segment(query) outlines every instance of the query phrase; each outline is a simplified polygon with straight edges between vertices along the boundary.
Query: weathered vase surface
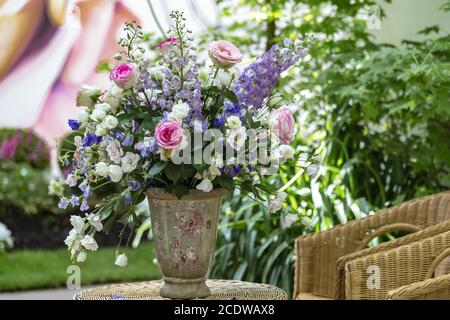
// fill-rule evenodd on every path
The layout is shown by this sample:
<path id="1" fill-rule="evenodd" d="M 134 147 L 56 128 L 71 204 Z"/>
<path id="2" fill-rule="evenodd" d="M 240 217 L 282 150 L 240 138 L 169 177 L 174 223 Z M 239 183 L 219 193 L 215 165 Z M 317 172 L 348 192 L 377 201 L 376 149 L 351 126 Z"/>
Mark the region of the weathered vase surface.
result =
<path id="1" fill-rule="evenodd" d="M 196 190 L 192 190 L 180 199 L 160 188 L 152 188 L 146 193 L 149 201 L 156 256 L 164 279 L 164 284 L 161 290 L 161 295 L 165 297 L 186 299 L 190 298 L 203 297 L 209 295 L 210 291 L 205 282 L 207 277 L 215 249 L 221 200 L 226 191 L 219 189 L 207 193 Z"/>

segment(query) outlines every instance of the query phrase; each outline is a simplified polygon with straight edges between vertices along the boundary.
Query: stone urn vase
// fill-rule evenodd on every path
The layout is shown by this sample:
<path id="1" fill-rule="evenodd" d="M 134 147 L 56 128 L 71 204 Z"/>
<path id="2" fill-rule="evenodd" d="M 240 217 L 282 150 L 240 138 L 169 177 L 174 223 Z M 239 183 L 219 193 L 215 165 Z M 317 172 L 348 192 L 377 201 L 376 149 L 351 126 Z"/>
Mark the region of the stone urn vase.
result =
<path id="1" fill-rule="evenodd" d="M 226 192 L 222 189 L 216 189 L 207 193 L 197 190 L 192 190 L 186 195 L 179 199 L 173 194 L 159 188 L 152 188 L 147 191 L 147 197 L 149 201 L 152 227 L 156 256 L 163 277 L 164 283 L 160 292 L 161 296 L 176 299 L 186 299 L 209 296 L 210 291 L 205 282 L 207 278 L 215 249 L 221 200 Z"/>

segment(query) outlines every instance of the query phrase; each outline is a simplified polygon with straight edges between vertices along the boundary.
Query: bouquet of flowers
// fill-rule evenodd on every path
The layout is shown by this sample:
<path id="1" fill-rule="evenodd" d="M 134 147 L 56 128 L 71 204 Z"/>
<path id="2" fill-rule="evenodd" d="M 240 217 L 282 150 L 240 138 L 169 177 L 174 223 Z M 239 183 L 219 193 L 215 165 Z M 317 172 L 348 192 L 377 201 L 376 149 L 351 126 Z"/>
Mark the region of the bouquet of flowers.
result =
<path id="1" fill-rule="evenodd" d="M 126 36 L 119 42 L 124 49 L 114 57 L 117 64 L 110 72 L 111 87 L 107 90 L 83 85 L 77 96 L 77 104 L 80 108 L 79 118 L 68 120 L 69 127 L 80 133 L 74 139 L 75 151 L 66 154 L 59 159 L 73 168 L 65 181 L 75 193 L 62 196 L 58 207 L 79 206 L 84 216 L 71 216 L 73 229 L 65 241 L 74 259 L 84 262 L 87 250 L 96 250 L 98 246 L 94 238 L 95 234 L 118 220 L 126 224 L 137 223 L 136 205 L 144 200 L 148 188 L 163 188 L 181 198 L 193 188 L 207 193 L 215 188 L 238 189 L 260 200 L 269 200 L 269 212 L 280 211 L 285 194 L 276 192 L 271 186 L 261 183 L 263 175 L 274 174 L 279 165 L 291 161 L 295 166 L 295 149 L 289 145 L 294 139 L 294 118 L 291 110 L 272 95 L 272 90 L 281 74 L 306 54 L 307 39 L 285 40 L 283 46 L 276 45 L 245 67 L 236 67 L 243 57 L 240 50 L 230 42 L 222 40 L 211 42 L 207 52 L 212 63 L 208 71 L 200 68 L 196 51 L 182 13 L 175 11 L 170 14 L 174 24 L 170 30 L 171 37 L 158 44 L 154 58 L 143 45 L 141 28 L 133 23 L 126 23 Z M 109 184 L 119 184 L 120 191 L 103 199 L 94 208 L 90 208 L 90 198 L 94 189 L 101 188 Z M 286 226 L 297 220 L 297 215 L 284 208 L 282 223 Z M 115 264 L 126 266 L 126 255 L 120 254 Z"/>

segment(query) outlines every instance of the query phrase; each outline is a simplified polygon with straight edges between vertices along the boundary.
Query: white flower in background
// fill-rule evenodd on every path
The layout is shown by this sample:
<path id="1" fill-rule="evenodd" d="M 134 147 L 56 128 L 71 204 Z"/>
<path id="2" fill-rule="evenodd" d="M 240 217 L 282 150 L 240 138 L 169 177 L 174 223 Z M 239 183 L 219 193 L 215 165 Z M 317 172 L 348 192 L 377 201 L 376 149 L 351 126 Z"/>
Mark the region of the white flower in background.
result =
<path id="1" fill-rule="evenodd" d="M 79 252 L 77 256 L 76 261 L 79 263 L 81 263 L 85 261 L 87 257 L 87 252 L 83 250 Z"/>
<path id="2" fill-rule="evenodd" d="M 201 174 L 198 172 L 197 172 L 194 177 L 195 179 L 200 180 L 203 178 L 202 174 Z"/>
<path id="3" fill-rule="evenodd" d="M 89 121 L 90 116 L 89 112 L 87 112 L 86 108 L 82 108 L 82 109 L 79 114 L 78 113 L 77 119 L 80 123 L 86 125 Z"/>
<path id="4" fill-rule="evenodd" d="M 284 161 L 286 161 L 294 157 L 295 153 L 295 149 L 289 145 L 280 145 L 276 150 L 277 156 Z"/>
<path id="5" fill-rule="evenodd" d="M 198 79 L 200 80 L 202 84 L 206 85 L 209 79 L 209 73 L 203 68 L 199 70 L 199 71 Z"/>
<path id="6" fill-rule="evenodd" d="M 278 194 L 275 199 L 269 200 L 268 207 L 269 214 L 270 213 L 274 213 L 278 211 L 282 208 L 283 201 L 286 199 L 287 195 L 285 192 L 282 192 Z"/>
<path id="7" fill-rule="evenodd" d="M 204 130 L 204 122 L 200 121 L 202 120 L 195 119 L 192 123 L 193 130 L 199 132 L 203 132 Z"/>
<path id="8" fill-rule="evenodd" d="M 224 88 L 228 86 L 231 82 L 233 78 L 233 74 L 227 70 L 220 69 L 217 75 L 215 84 L 220 88 Z"/>
<path id="9" fill-rule="evenodd" d="M 186 103 L 179 100 L 177 104 L 173 105 L 172 110 L 169 114 L 168 117 L 169 120 L 173 120 L 181 122 L 188 116 L 190 109 L 189 105 Z"/>
<path id="10" fill-rule="evenodd" d="M 118 125 L 118 119 L 115 117 L 111 115 L 107 115 L 104 119 L 101 125 L 110 130 L 116 128 Z"/>
<path id="11" fill-rule="evenodd" d="M 82 85 L 77 94 L 76 101 L 76 105 L 82 107 L 86 107 L 91 108 L 94 106 L 96 98 L 101 95 L 101 89 L 97 87 L 93 86 L 86 85 Z"/>
<path id="12" fill-rule="evenodd" d="M 11 232 L 3 223 L 0 223 L 0 252 L 6 249 L 7 248 L 12 248 L 13 246 L 13 242 Z"/>
<path id="13" fill-rule="evenodd" d="M 114 83 L 109 90 L 108 95 L 113 97 L 119 99 L 123 98 L 123 90 Z"/>
<path id="14" fill-rule="evenodd" d="M 288 228 L 293 224 L 298 221 L 298 216 L 294 214 L 290 213 L 287 214 L 283 215 L 282 214 L 281 221 L 281 225 L 283 229 Z"/>
<path id="15" fill-rule="evenodd" d="M 154 67 L 149 70 L 149 73 L 152 79 L 156 81 L 161 83 L 165 78 L 164 71 L 164 70 L 168 68 L 162 67 Z"/>
<path id="16" fill-rule="evenodd" d="M 122 168 L 118 165 L 110 165 L 108 174 L 112 181 L 114 182 L 118 182 L 122 179 L 123 173 Z"/>
<path id="17" fill-rule="evenodd" d="M 77 149 L 79 149 L 82 145 L 83 140 L 82 137 L 77 135 L 77 136 L 74 137 L 74 143 Z"/>
<path id="18" fill-rule="evenodd" d="M 73 174 L 69 174 L 66 179 L 65 182 L 68 186 L 73 187 L 77 185 L 77 179 Z"/>
<path id="19" fill-rule="evenodd" d="M 103 136 L 107 134 L 109 130 L 105 127 L 104 127 L 103 123 L 101 124 L 100 124 L 96 126 L 95 135 L 98 136 Z"/>
<path id="20" fill-rule="evenodd" d="M 236 129 L 241 127 L 242 125 L 242 123 L 239 117 L 237 116 L 231 116 L 227 118 L 227 124 L 230 129 Z"/>
<path id="21" fill-rule="evenodd" d="M 78 238 L 80 234 L 74 229 L 70 230 L 69 234 L 64 241 L 65 245 L 70 249 L 75 250 L 73 251 L 78 251 L 80 246 L 80 239 Z"/>
<path id="22" fill-rule="evenodd" d="M 120 267 L 126 267 L 128 263 L 128 259 L 125 253 L 118 255 L 116 259 L 115 264 L 116 265 Z"/>
<path id="23" fill-rule="evenodd" d="M 227 143 L 235 150 L 240 150 L 244 145 L 247 138 L 246 129 L 243 127 L 239 127 L 241 128 L 231 130 L 227 139 Z"/>
<path id="24" fill-rule="evenodd" d="M 94 110 L 104 111 L 105 113 L 106 114 L 111 111 L 111 106 L 107 103 L 104 102 L 96 105 L 95 106 Z"/>
<path id="25" fill-rule="evenodd" d="M 196 189 L 200 190 L 204 192 L 209 192 L 213 189 L 213 185 L 209 178 L 204 178 L 196 187 Z"/>
<path id="26" fill-rule="evenodd" d="M 109 172 L 109 168 L 107 164 L 104 162 L 100 162 L 95 165 L 95 171 L 98 176 L 105 177 L 107 176 Z"/>
<path id="27" fill-rule="evenodd" d="M 124 173 L 128 173 L 133 171 L 135 170 L 140 159 L 140 156 L 137 154 L 131 152 L 127 152 L 121 159 L 122 169 Z"/>
<path id="28" fill-rule="evenodd" d="M 216 177 L 221 175 L 221 173 L 220 169 L 216 166 L 213 165 L 209 167 L 209 174 L 213 180 Z"/>
<path id="29" fill-rule="evenodd" d="M 80 234 L 81 233 L 82 233 L 85 226 L 85 224 L 84 219 L 79 216 L 74 216 L 73 214 L 70 218 L 70 222 L 76 232 Z"/>
<path id="30" fill-rule="evenodd" d="M 99 216 L 95 214 L 89 214 L 87 217 L 87 219 L 90 225 L 94 227 L 97 232 L 99 232 L 103 230 L 103 225 L 101 220 Z"/>
<path id="31" fill-rule="evenodd" d="M 62 195 L 64 191 L 64 187 L 60 181 L 58 180 L 51 180 L 48 187 L 48 193 L 51 195 L 56 195 L 60 196 Z"/>
<path id="32" fill-rule="evenodd" d="M 121 145 L 119 141 L 116 139 L 107 144 L 106 150 L 110 159 L 115 163 L 117 163 L 117 164 L 121 162 L 121 157 L 122 157 L 124 153 L 121 147 Z"/>
<path id="33" fill-rule="evenodd" d="M 307 167 L 306 172 L 312 179 L 316 178 L 319 172 L 320 168 L 320 166 L 316 164 L 312 164 Z"/>
<path id="34" fill-rule="evenodd" d="M 313 223 L 310 217 L 302 215 L 300 217 L 300 221 L 303 226 L 304 224 L 304 226 L 309 228 L 313 227 Z"/>
<path id="35" fill-rule="evenodd" d="M 87 250 L 95 251 L 98 249 L 98 245 L 94 238 L 88 235 L 85 235 L 83 239 L 80 242 L 81 245 Z"/>

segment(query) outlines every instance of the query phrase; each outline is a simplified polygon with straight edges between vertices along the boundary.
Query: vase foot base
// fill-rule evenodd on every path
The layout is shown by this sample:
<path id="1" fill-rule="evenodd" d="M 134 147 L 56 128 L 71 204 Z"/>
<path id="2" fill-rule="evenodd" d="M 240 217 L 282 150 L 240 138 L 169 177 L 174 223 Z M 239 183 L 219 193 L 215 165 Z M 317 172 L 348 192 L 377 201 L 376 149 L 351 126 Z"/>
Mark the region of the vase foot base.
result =
<path id="1" fill-rule="evenodd" d="M 211 292 L 210 290 L 204 281 L 189 283 L 179 283 L 165 280 L 163 285 L 160 291 L 160 296 L 173 299 L 189 299 L 200 298 L 208 296 Z"/>

